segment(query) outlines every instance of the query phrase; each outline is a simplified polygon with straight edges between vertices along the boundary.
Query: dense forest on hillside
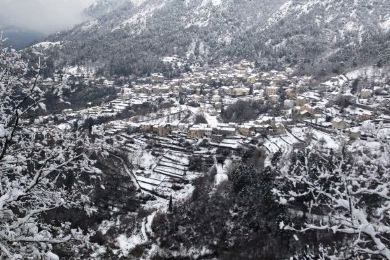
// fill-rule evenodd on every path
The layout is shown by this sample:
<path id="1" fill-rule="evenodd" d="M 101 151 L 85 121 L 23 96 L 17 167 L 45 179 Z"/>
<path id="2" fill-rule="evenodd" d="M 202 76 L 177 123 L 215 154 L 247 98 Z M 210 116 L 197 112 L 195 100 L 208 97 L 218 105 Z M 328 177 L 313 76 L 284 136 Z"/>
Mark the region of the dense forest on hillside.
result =
<path id="1" fill-rule="evenodd" d="M 70 30 L 49 37 L 49 41 L 63 41 L 62 48 L 55 47 L 47 52 L 56 57 L 58 64 L 93 64 L 104 68 L 105 73 L 121 75 L 147 75 L 154 71 L 168 73 L 173 70 L 172 65 L 164 63 L 161 59 L 166 56 L 178 55 L 192 63 L 211 64 L 223 61 L 232 61 L 246 59 L 256 62 L 257 66 L 264 69 L 279 69 L 287 65 L 296 68 L 298 73 L 322 76 L 342 73 L 352 68 L 372 63 L 381 65 L 385 65 L 389 59 L 388 54 L 390 32 L 383 24 L 390 7 L 386 1 L 371 1 L 363 3 L 349 0 L 345 0 L 335 3 L 331 1 L 302 1 L 290 2 L 282 0 L 278 1 L 228 1 L 216 6 L 210 3 L 206 4 L 199 0 L 187 1 L 147 1 L 138 7 L 128 2 L 107 12 L 99 13 L 94 20 Z"/>

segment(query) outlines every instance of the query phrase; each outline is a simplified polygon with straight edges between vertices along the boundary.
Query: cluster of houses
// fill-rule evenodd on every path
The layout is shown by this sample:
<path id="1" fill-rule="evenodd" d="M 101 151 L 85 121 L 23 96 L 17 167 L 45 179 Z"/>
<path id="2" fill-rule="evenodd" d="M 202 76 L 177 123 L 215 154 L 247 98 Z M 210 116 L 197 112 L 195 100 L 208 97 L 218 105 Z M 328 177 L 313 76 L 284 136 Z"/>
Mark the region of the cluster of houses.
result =
<path id="1" fill-rule="evenodd" d="M 218 116 L 224 108 L 240 100 L 246 100 L 264 105 L 265 104 L 278 108 L 277 116 L 262 115 L 262 118 L 240 125 L 232 124 L 213 126 L 205 125 L 177 124 L 161 123 L 156 125 L 145 123 L 129 123 L 134 131 L 147 132 L 153 132 L 161 136 L 165 136 L 179 132 L 185 132 L 192 138 L 227 136 L 238 134 L 245 136 L 250 136 L 258 134 L 284 134 L 287 128 L 297 123 L 303 123 L 327 132 L 345 131 L 355 138 L 360 134 L 360 126 L 362 122 L 376 119 L 379 115 L 387 123 L 390 119 L 382 112 L 390 107 L 390 87 L 382 82 L 371 87 L 367 86 L 355 89 L 351 94 L 352 81 L 344 75 L 332 78 L 326 82 L 319 84 L 312 77 L 304 76 L 293 76 L 292 70 L 288 68 L 284 71 L 261 72 L 255 69 L 253 64 L 244 60 L 237 64 L 225 64 L 215 67 L 202 67 L 194 68 L 189 72 L 183 73 L 180 77 L 168 80 L 159 74 L 153 74 L 147 78 L 141 78 L 121 86 L 117 86 L 120 96 L 115 100 L 101 106 L 89 108 L 83 112 L 92 117 L 107 116 L 113 116 L 127 109 L 128 105 L 150 102 L 160 103 L 166 101 L 199 107 L 199 113 L 207 113 L 212 116 Z M 90 80 L 94 77 L 91 71 L 79 68 L 76 75 Z M 113 86 L 113 82 L 103 78 L 95 80 L 108 87 Z M 75 113 L 69 109 L 62 112 L 67 115 Z M 343 102 L 349 104 L 344 106 Z"/>
<path id="2" fill-rule="evenodd" d="M 281 117 L 263 117 L 262 119 L 242 124 L 230 123 L 219 123 L 215 126 L 211 126 L 207 124 L 195 124 L 179 123 L 175 124 L 165 123 L 156 124 L 144 122 L 144 123 L 127 122 L 123 125 L 119 125 L 116 123 L 110 123 L 106 125 L 106 129 L 109 133 L 113 134 L 121 131 L 126 130 L 132 133 L 153 133 L 161 137 L 172 135 L 184 134 L 193 139 L 209 138 L 217 140 L 221 140 L 226 137 L 241 135 L 245 137 L 249 137 L 259 135 L 282 135 L 286 134 L 286 119 Z"/>
<path id="3" fill-rule="evenodd" d="M 43 85 L 48 85 L 52 86 L 53 82 L 57 83 L 61 82 L 70 85 L 83 85 L 85 86 L 92 85 L 96 87 L 115 87 L 115 81 L 107 78 L 103 76 L 96 76 L 96 68 L 92 67 L 83 66 L 79 66 L 69 66 L 65 67 L 61 70 L 58 70 L 53 73 L 52 77 L 49 77 L 43 80 Z"/>

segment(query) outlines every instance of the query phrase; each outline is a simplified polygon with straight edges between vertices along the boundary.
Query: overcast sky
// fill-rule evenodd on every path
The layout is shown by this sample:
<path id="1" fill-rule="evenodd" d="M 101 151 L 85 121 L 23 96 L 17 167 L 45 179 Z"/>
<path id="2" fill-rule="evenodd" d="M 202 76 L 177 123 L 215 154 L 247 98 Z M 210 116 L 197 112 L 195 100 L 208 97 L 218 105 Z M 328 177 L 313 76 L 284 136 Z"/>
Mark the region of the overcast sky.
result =
<path id="1" fill-rule="evenodd" d="M 83 9 L 87 7 L 97 0 L 0 0 L 0 22 L 6 23 L 6 24 L 39 31 L 45 33 L 51 33 L 62 29 L 66 29 L 84 20 L 81 14 Z"/>

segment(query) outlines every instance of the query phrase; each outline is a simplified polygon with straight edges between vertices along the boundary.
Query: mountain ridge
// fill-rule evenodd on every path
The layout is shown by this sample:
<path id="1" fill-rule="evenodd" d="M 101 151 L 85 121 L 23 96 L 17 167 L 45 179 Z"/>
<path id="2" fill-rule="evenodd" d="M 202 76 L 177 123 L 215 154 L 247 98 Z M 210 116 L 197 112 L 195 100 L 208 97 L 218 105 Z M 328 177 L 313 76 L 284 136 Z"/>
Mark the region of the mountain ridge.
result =
<path id="1" fill-rule="evenodd" d="M 62 48 L 51 53 L 58 61 L 69 60 L 73 63 L 85 63 L 100 66 L 106 73 L 121 75 L 145 75 L 154 71 L 161 72 L 168 70 L 161 60 L 165 56 L 177 55 L 191 63 L 201 64 L 243 59 L 254 61 L 265 69 L 270 69 L 290 65 L 303 72 L 317 74 L 339 73 L 346 69 L 365 63 L 369 64 L 384 63 L 388 60 L 388 44 L 382 44 L 389 38 L 390 18 L 390 4 L 383 0 L 374 1 L 344 0 L 338 2 L 313 0 L 291 1 L 284 0 L 272 1 L 268 0 L 250 1 L 189 0 L 181 1 L 167 0 L 163 1 L 149 0 L 134 1 L 124 0 L 117 2 L 114 9 L 109 0 L 98 1 L 107 7 L 91 20 L 70 30 L 48 37 L 52 41 L 64 41 Z M 364 55 L 368 51 L 370 55 Z"/>

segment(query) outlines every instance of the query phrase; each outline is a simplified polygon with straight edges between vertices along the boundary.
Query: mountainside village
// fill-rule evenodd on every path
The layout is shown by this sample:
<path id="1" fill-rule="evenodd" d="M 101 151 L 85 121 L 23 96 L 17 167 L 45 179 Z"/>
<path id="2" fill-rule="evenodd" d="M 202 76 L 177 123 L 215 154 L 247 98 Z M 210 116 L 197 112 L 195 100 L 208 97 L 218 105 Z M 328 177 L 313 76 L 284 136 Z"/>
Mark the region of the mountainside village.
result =
<path id="1" fill-rule="evenodd" d="M 20 0 L 1 3 L 0 16 L 0 259 L 228 260 L 305 259 L 390 259 L 390 0 L 249 0 L 88 0 L 78 1 Z"/>
<path id="2" fill-rule="evenodd" d="M 326 149 L 339 149 L 344 145 L 357 145 L 361 142 L 369 143 L 372 148 L 378 147 L 378 143 L 388 140 L 390 131 L 390 116 L 388 112 L 390 101 L 390 77 L 383 75 L 380 69 L 371 67 L 348 73 L 320 83 L 309 77 L 293 76 L 293 71 L 288 68 L 284 71 L 261 72 L 255 69 L 253 64 L 243 61 L 238 64 L 195 68 L 177 78 L 167 79 L 158 74 L 153 74 L 149 77 L 136 79 L 129 84 L 119 84 L 105 78 L 95 78 L 94 70 L 80 67 L 69 69 L 62 77 L 64 81 L 93 82 L 100 87 L 116 87 L 119 97 L 109 102 L 77 111 L 69 109 L 63 110 L 61 115 L 55 115 L 61 120 L 60 129 L 72 127 L 75 121 L 83 118 L 92 121 L 91 132 L 103 136 L 113 136 L 113 149 L 125 156 L 136 186 L 143 191 L 151 192 L 164 200 L 171 196 L 178 201 L 192 192 L 190 182 L 214 165 L 218 171 L 217 178 L 224 180 L 230 164 L 240 160 L 233 152 L 243 147 L 260 149 L 263 153 L 263 166 L 270 165 L 271 157 L 278 152 L 287 155 L 293 150 L 320 144 Z M 208 161 L 208 167 L 202 169 L 193 165 L 194 158 Z M 218 149 L 226 149 L 232 151 L 225 161 L 218 159 L 219 153 Z M 45 118 L 51 123 L 53 116 L 49 116 Z M 231 121 L 226 116 L 229 110 Z"/>
<path id="3" fill-rule="evenodd" d="M 390 91 L 388 83 L 390 79 L 379 75 L 367 76 L 373 79 L 364 88 L 352 86 L 357 77 L 364 76 L 363 72 L 355 72 L 337 77 L 323 83 L 316 84 L 311 77 L 303 77 L 291 76 L 293 70 L 264 72 L 263 73 L 252 70 L 253 64 L 244 61 L 239 64 L 232 66 L 225 65 L 217 68 L 196 68 L 190 73 L 183 74 L 179 79 L 165 80 L 162 75 L 154 74 L 149 78 L 142 78 L 128 85 L 117 86 L 120 92 L 120 97 L 106 104 L 80 111 L 64 110 L 63 115 L 70 118 L 83 114 L 96 119 L 100 117 L 112 117 L 126 109 L 131 105 L 141 105 L 147 102 L 165 103 L 170 109 L 162 109 L 156 113 L 145 116 L 134 116 L 128 120 L 114 121 L 105 126 L 110 134 L 128 128 L 133 131 L 146 132 L 153 132 L 161 136 L 165 136 L 179 132 L 188 133 L 191 138 L 230 136 L 238 134 L 249 137 L 258 134 L 286 134 L 286 127 L 299 123 L 309 124 L 329 133 L 337 133 L 337 130 L 342 130 L 353 140 L 363 135 L 370 134 L 359 128 L 363 122 L 375 119 L 373 123 L 383 122 L 387 123 L 390 118 L 385 112 L 390 107 Z M 281 107 L 281 111 L 273 115 L 266 113 L 260 115 L 257 119 L 240 124 L 227 122 L 223 124 L 218 118 L 224 108 L 239 100 L 253 102 L 264 105 Z M 185 124 L 183 119 L 175 120 L 169 118 L 189 111 L 194 114 L 203 114 L 206 118 L 208 124 Z M 89 79 L 94 76 L 76 73 L 72 76 Z M 103 84 L 109 87 L 113 86 L 115 82 L 104 79 Z"/>

